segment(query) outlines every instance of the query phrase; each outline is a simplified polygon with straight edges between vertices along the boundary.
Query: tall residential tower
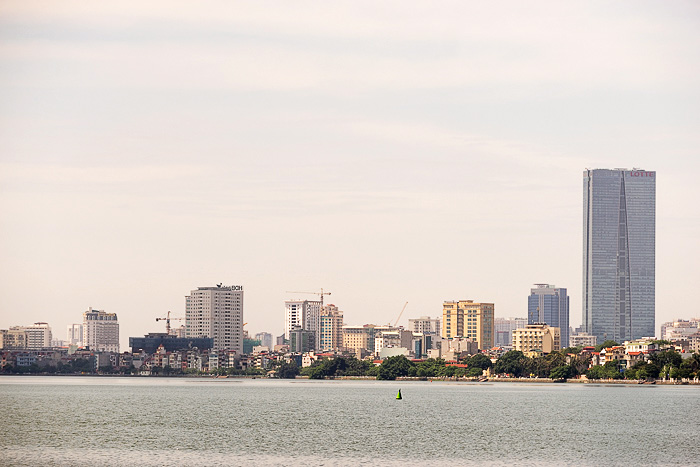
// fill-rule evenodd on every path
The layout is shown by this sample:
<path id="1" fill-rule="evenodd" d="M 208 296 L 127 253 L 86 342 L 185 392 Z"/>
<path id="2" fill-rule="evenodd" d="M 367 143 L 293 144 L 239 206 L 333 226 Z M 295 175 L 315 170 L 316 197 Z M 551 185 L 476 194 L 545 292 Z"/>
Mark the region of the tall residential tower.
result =
<path id="1" fill-rule="evenodd" d="M 208 337 L 214 339 L 214 350 L 233 350 L 240 356 L 243 352 L 243 285 L 225 286 L 219 284 L 215 287 L 200 287 L 196 290 L 192 290 L 189 296 L 186 296 L 186 337 Z"/>
<path id="2" fill-rule="evenodd" d="M 655 204 L 656 172 L 637 169 L 594 169 L 583 172 L 583 293 L 582 326 L 586 332 L 595 336 L 600 344 L 609 339 L 620 342 L 654 335 L 655 327 Z"/>

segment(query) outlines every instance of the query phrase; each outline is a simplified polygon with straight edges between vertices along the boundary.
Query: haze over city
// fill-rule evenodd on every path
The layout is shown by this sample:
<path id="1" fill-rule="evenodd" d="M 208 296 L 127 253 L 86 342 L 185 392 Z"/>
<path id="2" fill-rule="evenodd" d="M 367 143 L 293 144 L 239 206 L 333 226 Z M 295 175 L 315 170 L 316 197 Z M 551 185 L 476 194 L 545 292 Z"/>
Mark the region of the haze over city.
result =
<path id="1" fill-rule="evenodd" d="M 656 324 L 699 314 L 689 292 L 700 282 L 698 202 L 699 145 L 700 6 L 692 2 L 536 3 L 505 2 L 499 5 L 413 2 L 254 3 L 121 2 L 117 4 L 7 1 L 0 5 L 0 306 L 0 328 L 46 320 L 58 337 L 90 307 L 119 314 L 121 348 L 127 349 L 128 337 L 164 330 L 155 320 L 169 311 L 184 317 L 185 295 L 199 286 L 244 285 L 244 317 L 249 331 L 282 334 L 284 299 L 310 297 L 285 291 L 331 291 L 325 301 L 339 305 L 348 324 L 393 322 L 408 300 L 403 318 L 441 315 L 443 300 L 470 299 L 495 303 L 496 317 L 525 316 L 531 284 L 549 283 L 569 289 L 571 325 L 581 321 L 582 174 L 585 168 L 635 167 L 656 171 Z"/>

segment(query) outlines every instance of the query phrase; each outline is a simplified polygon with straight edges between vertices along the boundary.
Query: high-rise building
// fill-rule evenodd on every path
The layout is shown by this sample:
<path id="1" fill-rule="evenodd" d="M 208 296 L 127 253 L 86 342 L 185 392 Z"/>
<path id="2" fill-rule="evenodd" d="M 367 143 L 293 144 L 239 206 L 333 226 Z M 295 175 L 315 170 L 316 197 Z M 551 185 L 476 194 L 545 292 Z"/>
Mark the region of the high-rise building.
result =
<path id="1" fill-rule="evenodd" d="M 547 284 L 535 284 L 536 288 L 531 289 L 531 293 L 528 299 L 528 324 L 544 323 L 550 326 L 560 328 L 561 347 L 564 348 L 568 346 L 569 338 L 569 299 L 566 288 L 558 288 L 553 285 Z"/>
<path id="2" fill-rule="evenodd" d="M 186 296 L 186 337 L 190 338 L 201 337 L 209 337 L 214 339 L 214 350 L 233 350 L 237 356 L 243 354 L 243 285 L 224 286 L 219 284 L 214 287 L 199 287 Z"/>
<path id="3" fill-rule="evenodd" d="M 494 303 L 476 303 L 472 300 L 461 300 L 459 301 L 445 301 L 443 304 L 442 337 L 446 338 L 463 337 L 470 338 L 477 342 L 479 350 L 484 350 L 492 348 L 494 344 Z"/>
<path id="4" fill-rule="evenodd" d="M 320 324 L 321 330 L 320 345 L 320 349 L 324 351 L 340 349 L 343 345 L 343 335 L 342 331 L 343 321 L 343 312 L 339 310 L 337 306 L 330 304 L 322 307 L 320 314 Z"/>
<path id="5" fill-rule="evenodd" d="M 71 324 L 67 326 L 67 345 L 75 345 L 79 347 L 83 346 L 82 338 L 83 340 L 83 324 Z"/>
<path id="6" fill-rule="evenodd" d="M 304 330 L 311 331 L 315 333 L 313 350 L 320 349 L 320 340 L 321 336 L 320 319 L 321 302 L 308 300 L 285 300 L 285 338 L 289 340 L 291 331 L 299 328 Z"/>
<path id="7" fill-rule="evenodd" d="M 508 347 L 512 345 L 512 331 L 519 328 L 524 328 L 528 323 L 527 318 L 494 318 L 495 340 L 495 346 L 504 347 Z"/>
<path id="8" fill-rule="evenodd" d="M 582 323 L 584 331 L 595 336 L 599 343 L 609 339 L 619 342 L 654 335 L 655 327 L 655 204 L 656 172 L 637 169 L 594 169 L 583 172 L 584 205 L 583 209 L 583 292 Z"/>
<path id="9" fill-rule="evenodd" d="M 84 346 L 94 351 L 119 352 L 119 325 L 116 313 L 107 313 L 102 310 L 94 310 L 90 307 L 89 310 L 83 313 L 83 336 L 82 341 Z"/>

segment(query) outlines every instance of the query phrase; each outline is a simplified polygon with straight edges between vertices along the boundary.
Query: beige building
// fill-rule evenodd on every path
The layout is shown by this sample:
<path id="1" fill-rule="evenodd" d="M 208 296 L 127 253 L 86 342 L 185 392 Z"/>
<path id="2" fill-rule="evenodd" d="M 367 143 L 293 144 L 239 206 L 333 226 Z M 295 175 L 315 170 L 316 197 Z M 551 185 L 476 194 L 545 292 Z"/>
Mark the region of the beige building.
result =
<path id="1" fill-rule="evenodd" d="M 545 324 L 531 324 L 523 328 L 516 329 L 512 333 L 513 350 L 517 350 L 524 353 L 539 350 L 545 354 L 560 350 L 560 329 L 556 327 L 551 327 Z"/>
<path id="2" fill-rule="evenodd" d="M 342 327 L 343 343 L 344 348 L 355 351 L 362 350 L 373 353 L 375 345 L 374 339 L 375 333 L 375 325 L 368 324 L 361 326 L 350 326 L 346 325 Z"/>
<path id="3" fill-rule="evenodd" d="M 325 351 L 328 350 L 337 350 L 343 346 L 343 312 L 339 310 L 337 306 L 330 304 L 325 305 L 321 308 L 320 323 L 321 330 L 320 343 L 320 349 Z"/>
<path id="4" fill-rule="evenodd" d="M 27 344 L 28 338 L 26 331 L 19 329 L 11 328 L 8 330 L 0 330 L 0 349 L 10 350 L 19 349 L 23 349 L 27 348 Z"/>
<path id="5" fill-rule="evenodd" d="M 443 306 L 442 331 L 442 337 L 447 339 L 459 337 L 463 337 L 472 339 L 477 342 L 478 348 L 482 350 L 491 349 L 494 345 L 494 303 L 476 303 L 472 300 L 461 300 L 459 301 L 444 301 Z"/>

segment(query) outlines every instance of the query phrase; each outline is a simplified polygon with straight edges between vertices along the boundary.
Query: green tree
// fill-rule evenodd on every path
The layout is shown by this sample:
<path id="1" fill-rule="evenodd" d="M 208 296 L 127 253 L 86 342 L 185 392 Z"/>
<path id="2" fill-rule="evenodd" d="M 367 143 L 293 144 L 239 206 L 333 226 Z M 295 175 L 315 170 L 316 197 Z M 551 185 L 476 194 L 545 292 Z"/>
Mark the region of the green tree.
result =
<path id="1" fill-rule="evenodd" d="M 586 371 L 586 377 L 589 379 L 601 379 L 605 377 L 604 375 L 603 366 L 601 365 L 595 365 L 591 367 Z"/>
<path id="2" fill-rule="evenodd" d="M 398 356 L 388 357 L 381 364 L 377 375 L 377 379 L 384 380 L 394 380 L 398 377 L 408 376 L 410 367 L 413 365 L 405 356 L 401 355 Z"/>
<path id="3" fill-rule="evenodd" d="M 613 379 L 622 379 L 622 374 L 620 371 L 620 365 L 617 359 L 607 362 L 603 365 L 603 370 L 604 378 Z"/>
<path id="4" fill-rule="evenodd" d="M 491 359 L 482 353 L 479 353 L 474 355 L 470 358 L 468 363 L 467 363 L 469 367 L 477 367 L 481 369 L 481 370 L 485 370 L 493 367 L 493 363 L 492 363 Z"/>
<path id="5" fill-rule="evenodd" d="M 673 350 L 664 350 L 666 351 L 655 352 L 651 354 L 650 358 L 653 363 L 660 367 L 665 367 L 663 366 L 669 365 L 670 367 L 679 368 L 682 362 L 682 358 L 680 354 Z"/>
<path id="6" fill-rule="evenodd" d="M 553 379 L 569 379 L 572 375 L 572 368 L 568 365 L 561 365 L 551 370 L 549 377 Z"/>
<path id="7" fill-rule="evenodd" d="M 285 379 L 294 379 L 299 373 L 299 369 L 297 364 L 293 359 L 289 362 L 283 362 L 279 367 L 277 373 L 277 377 Z"/>
<path id="8" fill-rule="evenodd" d="M 507 352 L 499 358 L 493 368 L 495 373 L 500 374 L 511 374 L 517 377 L 522 376 L 527 364 L 527 359 L 521 351 L 512 350 Z"/>

